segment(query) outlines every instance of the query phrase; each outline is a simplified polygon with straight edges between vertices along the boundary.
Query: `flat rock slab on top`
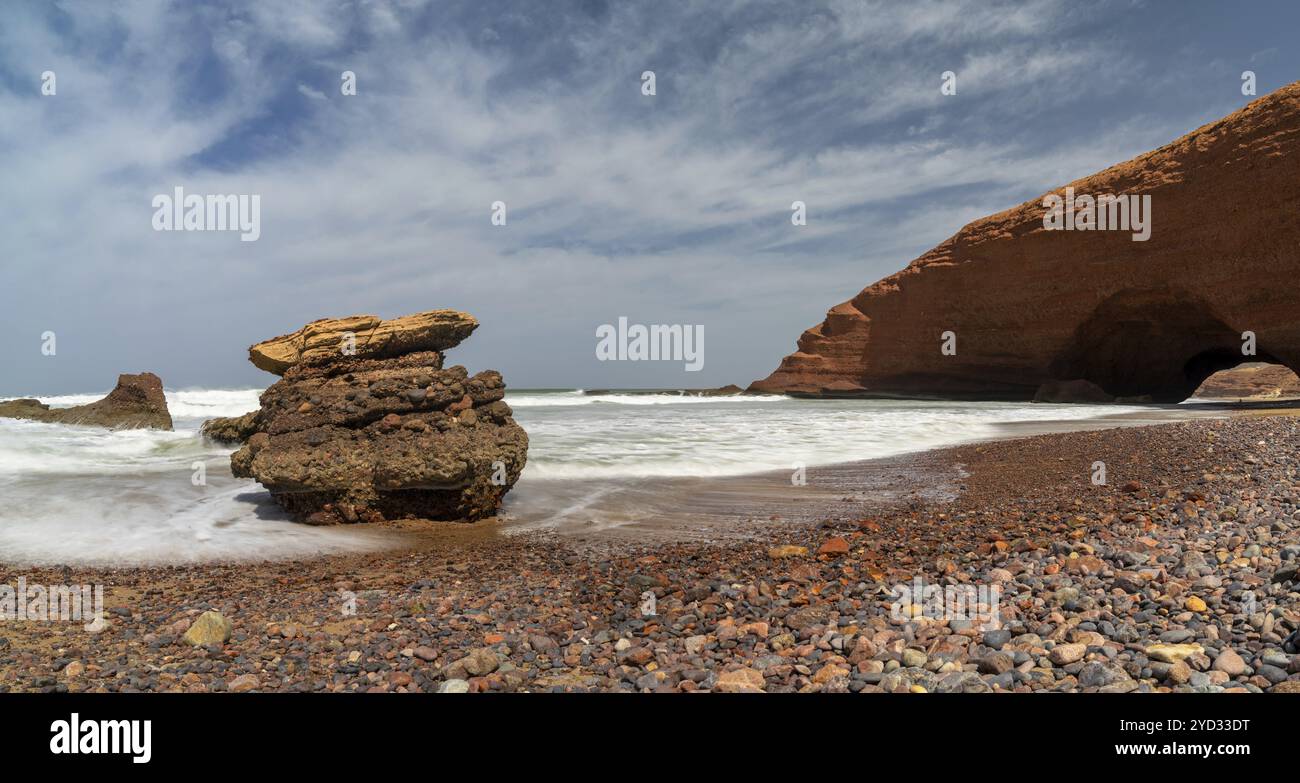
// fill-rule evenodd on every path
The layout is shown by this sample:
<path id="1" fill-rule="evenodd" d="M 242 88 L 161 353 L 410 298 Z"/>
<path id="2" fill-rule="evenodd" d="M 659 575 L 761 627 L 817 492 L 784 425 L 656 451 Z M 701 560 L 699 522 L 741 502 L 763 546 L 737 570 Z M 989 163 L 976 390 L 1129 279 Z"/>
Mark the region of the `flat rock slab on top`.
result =
<path id="1" fill-rule="evenodd" d="M 280 336 L 258 343 L 250 348 L 250 361 L 259 368 L 281 376 L 293 365 L 328 362 L 345 355 L 360 358 L 388 358 L 419 351 L 445 351 L 459 344 L 477 328 L 479 322 L 467 313 L 449 309 L 443 309 L 418 313 L 387 320 L 371 315 L 361 315 L 342 318 L 317 320 L 290 334 Z"/>

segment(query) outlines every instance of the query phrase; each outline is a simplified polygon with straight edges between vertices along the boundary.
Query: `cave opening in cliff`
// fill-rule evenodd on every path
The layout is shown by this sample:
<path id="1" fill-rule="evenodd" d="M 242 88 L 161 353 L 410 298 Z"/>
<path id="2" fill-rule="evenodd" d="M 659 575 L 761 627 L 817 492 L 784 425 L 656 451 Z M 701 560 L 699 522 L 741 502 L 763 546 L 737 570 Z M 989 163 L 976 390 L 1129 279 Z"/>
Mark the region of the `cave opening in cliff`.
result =
<path id="1" fill-rule="evenodd" d="M 1069 349 L 1053 363 L 1052 372 L 1058 380 L 1086 379 L 1114 397 L 1177 404 L 1191 396 L 1210 375 L 1250 360 L 1276 362 L 1269 356 L 1246 357 L 1241 352 L 1241 331 L 1231 327 L 1203 300 L 1193 292 L 1169 287 L 1124 290 L 1107 298 L 1096 307 L 1091 316 L 1076 329 Z"/>
<path id="2" fill-rule="evenodd" d="M 1184 367 L 1184 373 L 1190 382 L 1194 382 L 1198 389 L 1209 378 L 1218 373 L 1232 370 L 1253 358 L 1262 363 L 1275 364 L 1276 360 L 1269 357 L 1252 357 L 1243 355 L 1240 349 L 1216 347 L 1197 354 L 1187 361 Z"/>

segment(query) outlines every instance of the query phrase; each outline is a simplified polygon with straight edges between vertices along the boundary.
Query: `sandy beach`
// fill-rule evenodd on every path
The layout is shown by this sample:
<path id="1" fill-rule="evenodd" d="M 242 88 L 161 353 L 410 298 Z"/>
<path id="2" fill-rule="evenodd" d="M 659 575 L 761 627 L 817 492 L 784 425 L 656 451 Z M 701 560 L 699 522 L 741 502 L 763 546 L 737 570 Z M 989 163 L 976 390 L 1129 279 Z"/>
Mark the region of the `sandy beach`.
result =
<path id="1" fill-rule="evenodd" d="M 0 689 L 8 691 L 696 691 L 1028 691 L 1300 690 L 1300 653 L 1288 639 L 1300 626 L 1300 485 L 1295 476 L 1300 421 L 1272 413 L 1042 435 L 809 470 L 807 487 L 778 487 L 762 476 L 693 487 L 706 534 L 683 535 L 669 523 L 650 536 L 634 527 L 610 531 L 514 532 L 502 521 L 462 524 L 407 521 L 386 526 L 401 544 L 391 551 L 295 561 L 126 569 L 0 567 L 0 583 L 104 584 L 107 626 L 92 633 L 76 622 L 0 621 Z M 926 584 L 998 587 L 997 623 L 923 615 L 919 607 L 898 609 L 895 587 Z M 216 610 L 232 624 L 229 643 L 193 647 L 182 639 L 196 617 Z M 1106 484 L 1093 484 L 1096 462 L 1106 463 Z"/>

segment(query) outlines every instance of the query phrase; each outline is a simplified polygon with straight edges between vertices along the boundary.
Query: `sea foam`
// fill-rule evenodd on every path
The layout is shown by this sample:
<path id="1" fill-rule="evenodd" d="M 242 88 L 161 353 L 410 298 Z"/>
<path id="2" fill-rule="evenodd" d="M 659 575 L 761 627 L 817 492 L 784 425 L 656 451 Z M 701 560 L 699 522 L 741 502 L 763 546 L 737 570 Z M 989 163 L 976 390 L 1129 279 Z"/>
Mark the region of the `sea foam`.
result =
<path id="1" fill-rule="evenodd" d="M 166 391 L 176 431 L 112 430 L 0 419 L 0 562 L 83 563 L 118 565 L 296 557 L 383 547 L 384 535 L 349 527 L 325 529 L 296 524 L 284 517 L 257 482 L 233 477 L 228 466 L 231 447 L 210 443 L 198 434 L 203 420 L 217 416 L 237 416 L 257 408 L 260 389 L 208 390 Z M 529 433 L 530 449 L 523 477 L 507 497 L 505 510 L 527 507 L 535 517 L 548 502 L 561 503 L 552 513 L 583 513 L 578 507 L 644 478 L 730 476 L 854 461 L 997 437 L 1014 424 L 1021 433 L 1047 430 L 1140 410 L 1132 407 L 851 400 L 812 400 L 750 395 L 715 397 L 686 394 L 519 390 L 506 393 L 518 421 Z M 42 398 L 58 407 L 90 403 L 104 392 Z M 551 491 L 550 482 L 579 483 L 578 491 Z M 194 483 L 200 465 L 205 483 Z"/>

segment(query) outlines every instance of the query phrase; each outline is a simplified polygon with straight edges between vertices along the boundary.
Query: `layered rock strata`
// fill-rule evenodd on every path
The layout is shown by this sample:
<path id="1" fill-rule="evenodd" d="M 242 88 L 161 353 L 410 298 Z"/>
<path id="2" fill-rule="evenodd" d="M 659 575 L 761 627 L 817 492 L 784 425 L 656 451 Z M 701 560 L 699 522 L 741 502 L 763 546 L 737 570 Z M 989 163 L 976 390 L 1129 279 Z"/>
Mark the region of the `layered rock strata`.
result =
<path id="1" fill-rule="evenodd" d="M 234 474 L 259 480 L 283 507 L 311 525 L 411 517 L 440 520 L 473 520 L 494 514 L 525 465 L 528 439 L 504 401 L 505 385 L 499 372 L 488 370 L 470 376 L 463 366 L 444 367 L 443 352 L 468 336 L 478 323 L 465 313 L 443 310 L 384 321 L 368 316 L 314 322 L 298 332 L 253 346 L 249 352 L 255 365 L 284 373 L 260 398 L 261 408 L 248 419 L 211 422 L 204 429 L 215 437 L 247 441 L 230 459 Z"/>

